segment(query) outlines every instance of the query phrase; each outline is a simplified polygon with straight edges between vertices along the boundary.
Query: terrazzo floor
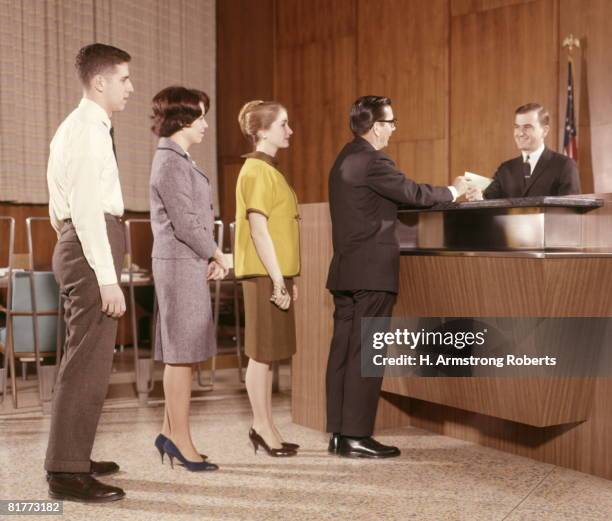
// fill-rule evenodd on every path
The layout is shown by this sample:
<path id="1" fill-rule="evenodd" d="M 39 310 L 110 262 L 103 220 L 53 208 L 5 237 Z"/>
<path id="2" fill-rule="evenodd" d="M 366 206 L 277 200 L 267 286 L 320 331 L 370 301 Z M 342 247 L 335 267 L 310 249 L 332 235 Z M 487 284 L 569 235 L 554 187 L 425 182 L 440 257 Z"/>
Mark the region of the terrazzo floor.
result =
<path id="1" fill-rule="evenodd" d="M 247 439 L 250 411 L 247 396 L 239 385 L 221 385 L 211 393 L 199 393 L 193 402 L 193 432 L 199 446 L 222 469 L 212 473 L 190 473 L 179 467 L 171 468 L 167 461 L 162 465 L 152 442 L 159 430 L 163 411 L 162 400 L 154 400 L 146 407 L 139 407 L 133 398 L 108 400 L 98 430 L 93 459 L 113 459 L 121 465 L 121 473 L 102 479 L 127 490 L 126 499 L 99 507 L 64 501 L 62 516 L 43 518 L 74 520 L 187 520 L 310 521 L 329 520 L 506 521 L 571 521 L 608 520 L 612 518 L 612 482 L 587 475 L 412 428 L 385 431 L 377 439 L 402 448 L 401 458 L 379 461 L 345 459 L 327 455 L 327 435 L 291 423 L 289 391 L 285 389 L 274 396 L 274 405 L 278 426 L 288 440 L 299 443 L 302 447 L 297 457 L 273 459 L 262 453 L 255 455 Z M 33 406 L 13 413 L 0 416 L 0 499 L 47 499 L 47 489 L 42 467 L 50 419 Z M 39 516 L 13 516 L 9 519 L 43 519 Z"/>

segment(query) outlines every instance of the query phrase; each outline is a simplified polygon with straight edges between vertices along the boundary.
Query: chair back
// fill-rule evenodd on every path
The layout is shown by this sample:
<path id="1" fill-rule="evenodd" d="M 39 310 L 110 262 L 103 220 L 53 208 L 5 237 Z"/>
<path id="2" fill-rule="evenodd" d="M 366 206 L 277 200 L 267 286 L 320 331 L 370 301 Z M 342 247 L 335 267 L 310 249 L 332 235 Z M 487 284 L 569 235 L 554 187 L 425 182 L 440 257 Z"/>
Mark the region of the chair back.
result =
<path id="1" fill-rule="evenodd" d="M 230 250 L 233 256 L 234 253 L 235 247 L 235 234 L 236 222 L 234 221 L 229 224 L 230 242 Z"/>
<path id="2" fill-rule="evenodd" d="M 214 238 L 219 248 L 223 252 L 224 230 L 224 224 L 222 220 L 214 220 L 214 228 L 213 235 L 214 233 Z"/>
<path id="3" fill-rule="evenodd" d="M 26 226 L 28 247 L 29 265 L 29 269 L 35 271 L 52 271 L 52 260 L 53 252 L 57 239 L 57 235 L 51 224 L 50 217 L 39 217 L 34 216 L 26 218 Z"/>
<path id="4" fill-rule="evenodd" d="M 126 232 L 126 251 L 127 255 L 125 268 L 130 272 L 146 271 L 150 272 L 152 268 L 152 259 L 151 259 L 153 244 L 153 236 L 150 219 L 138 218 L 126 219 L 124 224 Z"/>
<path id="5" fill-rule="evenodd" d="M 37 312 L 41 313 L 57 309 L 59 294 L 59 288 L 52 272 L 12 272 L 12 285 L 11 312 L 17 316 L 13 316 L 13 344 L 15 353 L 35 353 L 34 334 L 34 316 L 19 316 L 19 313 L 27 313 L 34 312 L 34 307 L 32 301 L 32 280 Z M 36 316 L 39 338 L 39 348 L 41 353 L 56 351 L 57 341 L 57 330 L 58 324 L 57 315 Z M 4 343 L 6 339 L 2 338 L 0 342 Z"/>
<path id="6" fill-rule="evenodd" d="M 8 273 L 8 269 L 11 264 L 10 261 L 14 252 L 15 228 L 15 220 L 13 217 L 5 216 L 0 216 L 0 271 L 0 277 L 4 276 Z"/>

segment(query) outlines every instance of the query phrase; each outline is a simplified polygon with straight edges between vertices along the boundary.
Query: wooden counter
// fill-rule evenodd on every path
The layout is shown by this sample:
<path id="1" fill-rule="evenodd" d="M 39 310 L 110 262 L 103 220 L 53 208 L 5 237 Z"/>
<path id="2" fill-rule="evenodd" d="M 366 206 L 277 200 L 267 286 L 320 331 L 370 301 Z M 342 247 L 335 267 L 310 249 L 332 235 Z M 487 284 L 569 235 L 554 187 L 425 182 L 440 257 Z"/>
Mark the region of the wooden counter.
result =
<path id="1" fill-rule="evenodd" d="M 385 378 L 377 418 L 377 430 L 404 425 L 411 425 L 524 456 L 612 479 L 612 379 L 414 378 Z M 500 316 L 581 317 L 612 316 L 612 257 L 530 258 L 526 257 L 406 255 L 400 261 L 400 292 L 394 316 Z M 325 427 L 325 371 L 332 329 L 333 303 L 324 285 L 331 256 L 331 226 L 327 203 L 301 205 L 302 274 L 299 281 L 300 299 L 296 306 L 298 348 L 293 365 L 292 405 L 293 419 L 296 423 L 323 431 Z M 607 207 L 587 213 L 589 224 L 608 227 L 612 211 Z"/>

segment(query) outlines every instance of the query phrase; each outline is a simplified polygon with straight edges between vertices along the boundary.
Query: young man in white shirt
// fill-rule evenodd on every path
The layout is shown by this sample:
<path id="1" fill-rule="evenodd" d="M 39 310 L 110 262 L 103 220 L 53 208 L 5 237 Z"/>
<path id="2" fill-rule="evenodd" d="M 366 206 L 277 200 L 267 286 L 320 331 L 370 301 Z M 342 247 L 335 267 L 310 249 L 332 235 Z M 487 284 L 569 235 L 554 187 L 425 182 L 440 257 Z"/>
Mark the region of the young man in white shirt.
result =
<path id="1" fill-rule="evenodd" d="M 96 43 L 82 48 L 77 55 L 76 68 L 83 87 L 83 97 L 79 105 L 60 125 L 51 143 L 47 175 L 50 198 L 49 207 L 51 222 L 59 237 L 53 256 L 53 269 L 65 300 L 65 316 L 67 331 L 65 351 L 54 390 L 50 433 L 45 464 L 50 496 L 59 499 L 98 503 L 123 499 L 124 491 L 97 481 L 94 476 L 112 474 L 120 469 L 115 462 L 94 462 L 90 459 L 96 431 L 110 376 L 117 328 L 117 318 L 124 314 L 126 308 L 119 277 L 125 249 L 125 243 L 121 218 L 124 208 L 118 172 L 111 120 L 113 112 L 122 111 L 133 88 L 129 75 L 130 54 L 112 46 Z"/>

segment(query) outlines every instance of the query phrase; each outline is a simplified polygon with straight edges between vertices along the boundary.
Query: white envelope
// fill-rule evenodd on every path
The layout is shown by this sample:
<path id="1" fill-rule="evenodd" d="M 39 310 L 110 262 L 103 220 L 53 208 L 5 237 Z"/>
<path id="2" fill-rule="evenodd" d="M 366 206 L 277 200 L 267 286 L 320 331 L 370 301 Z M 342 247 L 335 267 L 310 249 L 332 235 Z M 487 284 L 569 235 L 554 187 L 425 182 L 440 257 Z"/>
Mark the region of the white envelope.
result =
<path id="1" fill-rule="evenodd" d="M 492 183 L 492 179 L 487 177 L 472 173 L 473 172 L 464 172 L 464 176 L 467 182 L 483 191 Z"/>

